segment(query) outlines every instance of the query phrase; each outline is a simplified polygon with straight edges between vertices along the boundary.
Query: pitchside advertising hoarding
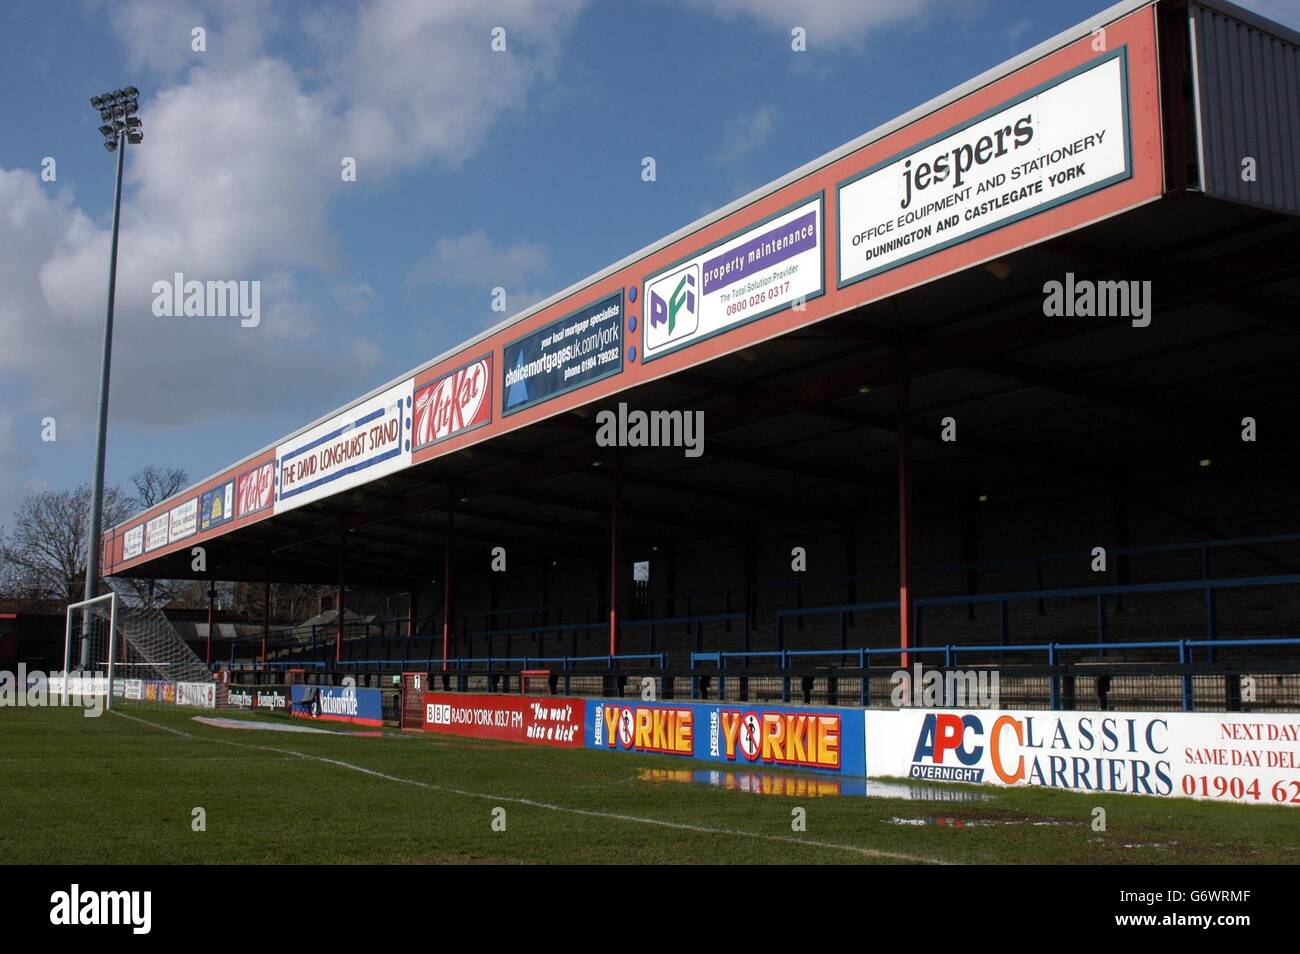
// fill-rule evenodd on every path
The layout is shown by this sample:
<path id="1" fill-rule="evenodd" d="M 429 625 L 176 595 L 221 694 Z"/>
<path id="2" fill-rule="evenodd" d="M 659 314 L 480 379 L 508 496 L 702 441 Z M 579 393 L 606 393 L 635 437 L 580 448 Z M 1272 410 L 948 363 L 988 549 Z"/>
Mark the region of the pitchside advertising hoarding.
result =
<path id="1" fill-rule="evenodd" d="M 435 733 L 572 748 L 582 747 L 582 724 L 586 700 L 564 698 L 438 693 L 426 693 L 424 730 Z"/>
<path id="2" fill-rule="evenodd" d="M 290 712 L 293 717 L 317 720 L 343 722 L 372 726 L 382 726 L 382 692 L 378 689 L 343 686 L 335 687 L 298 684 L 290 687 Z"/>
<path id="3" fill-rule="evenodd" d="M 741 704 L 648 702 L 603 700 L 588 702 L 584 742 L 589 749 L 678 756 L 747 767 L 795 768 L 861 776 L 865 775 L 863 710 L 821 709 Z"/>
<path id="4" fill-rule="evenodd" d="M 642 362 L 687 346 L 738 325 L 759 319 L 824 293 L 823 199 L 820 194 L 715 244 L 644 279 L 645 317 L 642 346 Z"/>
<path id="5" fill-rule="evenodd" d="M 838 192 L 838 285 L 846 286 L 1129 178 L 1132 171 L 1128 105 L 1127 50 L 1123 46 L 1096 61 L 1066 73 L 1052 81 L 841 183 Z"/>
<path id="6" fill-rule="evenodd" d="M 492 357 L 490 353 L 479 359 L 418 388 L 414 395 L 412 450 L 419 450 L 456 435 L 470 431 L 491 422 L 492 413 Z"/>
<path id="7" fill-rule="evenodd" d="M 518 340 L 505 344 L 503 350 L 503 413 L 508 415 L 590 383 L 621 372 L 623 364 L 623 291 L 614 294 L 559 319 Z"/>
<path id="8" fill-rule="evenodd" d="M 572 748 L 583 747 L 604 751 L 678 756 L 745 767 L 787 767 L 864 776 L 862 710 L 808 709 L 756 705 L 588 700 L 572 698 L 444 693 L 425 693 L 425 732 Z"/>
<path id="9" fill-rule="evenodd" d="M 906 777 L 918 781 L 949 781 L 1006 786 L 1025 785 L 1093 792 L 1112 792 L 1234 801 L 1243 803 L 1300 805 L 1300 716 L 1277 714 L 1152 712 L 1080 712 L 908 709 L 868 713 L 866 724 L 866 761 L 868 776 Z"/>
<path id="10" fill-rule="evenodd" d="M 409 379 L 311 428 L 276 448 L 278 486 L 275 502 L 275 513 L 281 512 L 367 482 L 409 466 L 411 457 L 411 421 L 413 380 Z"/>

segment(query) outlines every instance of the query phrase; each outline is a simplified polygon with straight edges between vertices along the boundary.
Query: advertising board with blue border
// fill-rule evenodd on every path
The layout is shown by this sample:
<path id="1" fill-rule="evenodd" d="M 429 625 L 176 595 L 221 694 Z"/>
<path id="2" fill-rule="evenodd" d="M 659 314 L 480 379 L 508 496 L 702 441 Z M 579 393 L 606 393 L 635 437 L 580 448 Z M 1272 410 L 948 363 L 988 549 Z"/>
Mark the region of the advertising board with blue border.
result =
<path id="1" fill-rule="evenodd" d="M 290 687 L 290 712 L 293 717 L 325 721 L 336 721 L 371 726 L 382 726 L 382 690 L 347 686 L 322 686 L 297 684 Z"/>
<path id="2" fill-rule="evenodd" d="M 200 500 L 199 529 L 205 531 L 228 522 L 234 515 L 234 481 L 232 480 L 202 493 Z"/>
<path id="3" fill-rule="evenodd" d="M 583 741 L 587 748 L 609 751 L 678 756 L 745 767 L 775 767 L 822 771 L 864 777 L 865 773 L 863 710 L 828 708 L 822 709 L 738 703 L 647 702 L 627 700 L 589 700 Z"/>
<path id="4" fill-rule="evenodd" d="M 275 512 L 279 513 L 305 503 L 323 498 L 409 466 L 411 461 L 412 401 L 413 379 L 408 379 L 309 429 L 277 447 Z"/>
<path id="5" fill-rule="evenodd" d="M 769 217 L 744 230 L 707 247 L 644 279 L 645 320 L 643 326 L 642 357 L 643 363 L 748 322 L 754 321 L 821 295 L 824 291 L 824 241 L 823 194 L 818 195 Z"/>
<path id="6" fill-rule="evenodd" d="M 503 349 L 503 414 L 508 415 L 582 386 L 621 372 L 623 361 L 623 294 L 621 290 L 614 294 L 565 316 L 522 338 L 506 344 Z"/>
<path id="7" fill-rule="evenodd" d="M 1132 172 L 1126 47 L 1122 46 L 838 184 L 838 287 L 844 287 L 1130 178 Z"/>

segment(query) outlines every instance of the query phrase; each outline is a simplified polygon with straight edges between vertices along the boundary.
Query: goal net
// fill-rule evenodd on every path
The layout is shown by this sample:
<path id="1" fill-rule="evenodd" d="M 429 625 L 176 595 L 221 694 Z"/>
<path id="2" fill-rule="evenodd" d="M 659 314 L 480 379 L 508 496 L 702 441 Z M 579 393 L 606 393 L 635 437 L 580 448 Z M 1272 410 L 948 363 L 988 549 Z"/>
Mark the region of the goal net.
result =
<path id="1" fill-rule="evenodd" d="M 67 606 L 63 691 L 104 695 L 110 708 L 114 699 L 214 707 L 216 694 L 213 676 L 157 607 L 126 606 L 113 592 L 97 598 Z"/>

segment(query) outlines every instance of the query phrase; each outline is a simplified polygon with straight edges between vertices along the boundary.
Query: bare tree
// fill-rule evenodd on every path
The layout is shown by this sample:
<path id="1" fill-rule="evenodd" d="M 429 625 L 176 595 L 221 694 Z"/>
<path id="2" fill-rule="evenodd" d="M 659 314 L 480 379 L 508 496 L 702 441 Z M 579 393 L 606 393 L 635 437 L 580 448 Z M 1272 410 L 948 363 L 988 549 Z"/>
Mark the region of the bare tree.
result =
<path id="1" fill-rule="evenodd" d="M 187 472 L 181 468 L 160 468 L 149 464 L 131 478 L 136 490 L 136 500 L 142 510 L 151 508 L 184 489 L 190 482 Z"/>
<path id="2" fill-rule="evenodd" d="M 63 606 L 78 599 L 84 588 L 87 560 L 87 538 L 90 515 L 90 487 L 84 484 L 72 490 L 42 492 L 26 499 L 16 512 L 13 529 L 0 544 L 0 558 L 4 562 L 7 582 L 17 600 L 31 606 Z M 116 488 L 105 488 L 103 504 L 104 525 L 112 526 L 128 518 L 134 510 L 133 503 Z"/>
<path id="3" fill-rule="evenodd" d="M 149 464 L 130 478 L 136 490 L 136 501 L 140 511 L 146 510 L 164 501 L 188 486 L 190 482 L 187 472 L 181 468 L 162 468 Z M 139 602 L 147 606 L 158 604 L 174 604 L 183 595 L 177 581 L 146 579 L 124 579 L 120 581 L 129 593 Z"/>

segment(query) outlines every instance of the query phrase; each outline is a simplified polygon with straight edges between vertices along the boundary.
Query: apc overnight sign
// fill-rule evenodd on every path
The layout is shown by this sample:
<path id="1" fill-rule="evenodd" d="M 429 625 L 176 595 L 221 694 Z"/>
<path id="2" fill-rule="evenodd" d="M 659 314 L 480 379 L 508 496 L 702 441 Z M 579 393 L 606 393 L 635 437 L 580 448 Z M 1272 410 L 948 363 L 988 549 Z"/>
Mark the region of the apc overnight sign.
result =
<path id="1" fill-rule="evenodd" d="M 965 124 L 841 183 L 838 190 L 839 255 L 838 283 L 841 288 L 1131 177 L 1127 87 L 1126 48 L 1122 47 Z"/>

